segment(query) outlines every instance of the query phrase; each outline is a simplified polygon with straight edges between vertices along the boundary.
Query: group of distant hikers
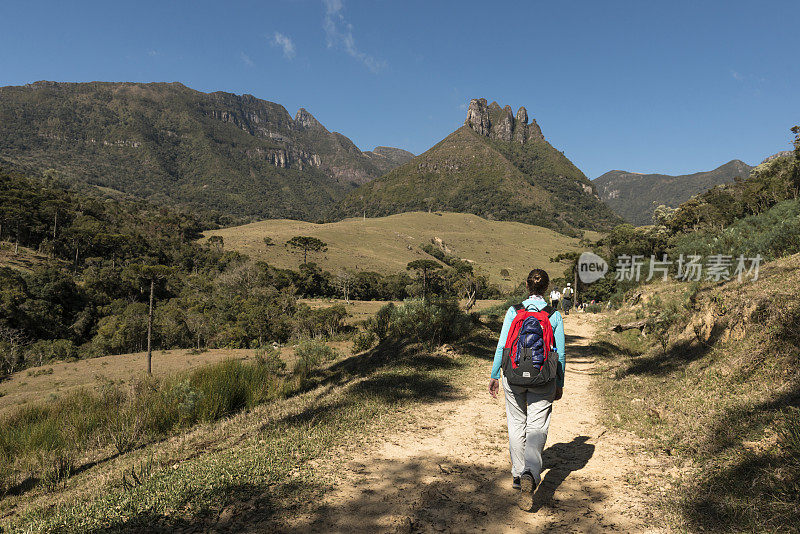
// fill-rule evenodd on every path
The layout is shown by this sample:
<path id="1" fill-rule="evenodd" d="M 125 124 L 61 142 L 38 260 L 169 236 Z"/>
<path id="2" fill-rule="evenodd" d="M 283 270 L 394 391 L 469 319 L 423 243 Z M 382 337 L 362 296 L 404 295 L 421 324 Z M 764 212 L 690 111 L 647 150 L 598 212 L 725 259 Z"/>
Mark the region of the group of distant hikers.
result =
<path id="1" fill-rule="evenodd" d="M 571 283 L 567 283 L 566 287 L 563 288 L 563 291 L 559 291 L 557 287 L 551 291 L 550 296 L 551 305 L 554 310 L 559 310 L 563 311 L 565 315 L 568 315 L 573 305 L 574 290 L 571 286 Z"/>
<path id="2" fill-rule="evenodd" d="M 550 294 L 550 305 L 543 296 L 550 286 L 549 275 L 543 269 L 534 269 L 529 273 L 526 284 L 529 297 L 507 310 L 494 356 L 489 385 L 489 394 L 496 400 L 502 383 L 505 399 L 511 463 L 512 485 L 518 492 L 518 506 L 525 511 L 532 510 L 534 492 L 541 481 L 542 455 L 549 427 L 553 402 L 562 398 L 565 375 L 565 337 L 563 321 L 559 306 L 566 316 L 573 304 L 574 290 L 569 283 L 560 293 L 556 288 Z"/>

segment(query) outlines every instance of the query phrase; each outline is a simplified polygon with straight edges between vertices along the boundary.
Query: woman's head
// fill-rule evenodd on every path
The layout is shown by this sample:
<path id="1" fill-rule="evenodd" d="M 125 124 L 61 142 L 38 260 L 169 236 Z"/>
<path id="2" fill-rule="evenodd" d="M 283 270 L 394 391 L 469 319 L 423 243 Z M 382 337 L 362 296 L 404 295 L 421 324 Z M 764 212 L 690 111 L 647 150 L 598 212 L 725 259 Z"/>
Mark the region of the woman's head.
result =
<path id="1" fill-rule="evenodd" d="M 542 269 L 533 269 L 528 276 L 526 282 L 528 292 L 532 295 L 543 295 L 549 286 L 549 275 Z"/>

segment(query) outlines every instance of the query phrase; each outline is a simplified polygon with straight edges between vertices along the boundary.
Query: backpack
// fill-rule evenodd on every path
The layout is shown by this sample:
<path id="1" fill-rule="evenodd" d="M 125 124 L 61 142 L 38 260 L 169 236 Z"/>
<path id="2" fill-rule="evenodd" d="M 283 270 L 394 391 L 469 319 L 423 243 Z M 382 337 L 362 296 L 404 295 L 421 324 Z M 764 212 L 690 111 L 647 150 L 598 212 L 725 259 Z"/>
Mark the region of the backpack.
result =
<path id="1" fill-rule="evenodd" d="M 544 385 L 556 378 L 557 370 L 557 357 L 550 357 L 554 352 L 554 336 L 550 316 L 556 311 L 550 306 L 545 306 L 541 311 L 530 311 L 520 304 L 513 307 L 516 312 L 516 317 L 512 321 L 503 351 L 502 367 L 504 375 L 510 385 L 529 387 L 536 387 Z"/>
<path id="2" fill-rule="evenodd" d="M 571 298 L 573 293 L 573 291 L 571 287 L 566 287 L 564 290 L 563 294 L 564 298 Z"/>

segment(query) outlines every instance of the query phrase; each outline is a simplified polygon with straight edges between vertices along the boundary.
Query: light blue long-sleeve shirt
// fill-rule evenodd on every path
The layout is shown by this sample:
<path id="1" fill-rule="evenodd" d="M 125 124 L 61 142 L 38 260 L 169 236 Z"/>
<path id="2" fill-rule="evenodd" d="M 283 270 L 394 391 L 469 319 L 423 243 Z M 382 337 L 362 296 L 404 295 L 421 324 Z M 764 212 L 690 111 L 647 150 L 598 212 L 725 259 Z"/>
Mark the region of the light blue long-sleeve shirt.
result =
<path id="1" fill-rule="evenodd" d="M 558 361 L 556 382 L 558 387 L 564 387 L 564 382 L 566 361 L 565 354 L 565 336 L 564 332 L 563 319 L 560 312 L 556 311 L 550 318 L 555 340 L 556 349 L 558 356 Z M 492 378 L 499 379 L 501 367 L 503 349 L 506 343 L 507 336 L 516 313 L 513 307 L 510 307 L 506 313 L 494 357 L 491 375 Z M 529 309 L 534 309 L 538 311 L 544 308 L 548 304 L 540 297 L 532 296 L 522 302 L 523 306 Z"/>

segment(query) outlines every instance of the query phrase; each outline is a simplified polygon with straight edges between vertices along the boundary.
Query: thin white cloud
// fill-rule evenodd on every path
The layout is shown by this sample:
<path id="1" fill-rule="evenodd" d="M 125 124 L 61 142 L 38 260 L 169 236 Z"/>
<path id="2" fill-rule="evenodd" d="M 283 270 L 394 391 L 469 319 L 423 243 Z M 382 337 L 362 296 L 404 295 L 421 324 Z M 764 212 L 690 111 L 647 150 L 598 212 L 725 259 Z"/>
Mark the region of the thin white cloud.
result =
<path id="1" fill-rule="evenodd" d="M 243 52 L 241 52 L 240 56 L 242 61 L 249 67 L 253 67 L 255 65 L 253 61 L 248 55 Z"/>
<path id="2" fill-rule="evenodd" d="M 287 36 L 281 33 L 276 31 L 274 34 L 272 44 L 281 48 L 285 57 L 290 60 L 294 58 L 296 54 L 295 46 L 292 40 Z"/>
<path id="3" fill-rule="evenodd" d="M 734 70 L 731 70 L 730 73 L 733 78 L 738 81 L 743 81 L 745 77 L 740 73 Z"/>
<path id="4" fill-rule="evenodd" d="M 322 0 L 325 7 L 325 16 L 323 22 L 323 28 L 325 32 L 327 46 L 330 48 L 341 46 L 347 54 L 361 62 L 372 72 L 376 73 L 386 67 L 386 62 L 382 60 L 377 59 L 373 56 L 362 51 L 357 48 L 353 34 L 353 27 L 343 16 L 342 11 L 344 6 L 342 0 Z"/>

